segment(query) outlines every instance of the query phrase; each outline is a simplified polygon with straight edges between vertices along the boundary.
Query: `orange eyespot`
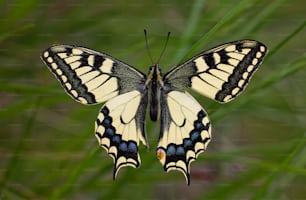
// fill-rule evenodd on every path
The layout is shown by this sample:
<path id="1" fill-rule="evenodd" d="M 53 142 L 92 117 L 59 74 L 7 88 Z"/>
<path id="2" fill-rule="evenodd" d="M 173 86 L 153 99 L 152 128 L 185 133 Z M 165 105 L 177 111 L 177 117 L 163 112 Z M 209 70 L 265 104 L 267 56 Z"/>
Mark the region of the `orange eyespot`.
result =
<path id="1" fill-rule="evenodd" d="M 165 151 L 161 149 L 158 149 L 157 152 L 157 156 L 159 160 L 161 160 L 165 159 Z"/>

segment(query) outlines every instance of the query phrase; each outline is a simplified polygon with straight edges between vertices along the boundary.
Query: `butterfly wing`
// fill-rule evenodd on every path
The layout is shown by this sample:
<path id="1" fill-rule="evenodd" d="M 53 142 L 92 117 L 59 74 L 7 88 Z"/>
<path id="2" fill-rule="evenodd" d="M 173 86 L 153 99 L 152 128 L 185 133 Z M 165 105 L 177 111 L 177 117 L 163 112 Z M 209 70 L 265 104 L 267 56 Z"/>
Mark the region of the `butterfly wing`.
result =
<path id="1" fill-rule="evenodd" d="M 184 88 L 189 87 L 207 97 L 222 103 L 229 102 L 242 92 L 262 61 L 267 51 L 267 47 L 263 44 L 257 41 L 251 40 L 242 40 L 221 45 L 199 54 L 182 64 L 170 70 L 164 77 L 164 82 L 174 89 L 183 90 Z"/>
<path id="2" fill-rule="evenodd" d="M 166 94 L 164 93 L 161 98 L 162 107 L 161 112 L 161 131 L 157 151 L 157 155 L 164 168 L 165 171 L 178 170 L 184 174 L 188 186 L 190 182 L 190 163 L 195 160 L 199 154 L 205 150 L 211 139 L 211 128 L 209 119 L 205 111 L 193 97 L 186 92 L 172 91 Z"/>
<path id="3" fill-rule="evenodd" d="M 240 94 L 245 88 L 248 82 L 262 61 L 267 51 L 267 47 L 263 44 L 259 42 L 251 40 L 242 40 L 221 45 L 201 53 L 182 64 L 173 68 L 163 76 L 164 86 L 164 92 L 161 98 L 161 131 L 157 151 L 157 155 L 164 167 L 164 171 L 177 170 L 181 171 L 184 175 L 188 184 L 190 183 L 189 171 L 191 162 L 197 159 L 198 155 L 205 150 L 211 139 L 211 130 L 209 118 L 204 110 L 194 98 L 187 93 L 182 92 L 188 87 L 212 99 L 222 103 L 228 102 Z"/>
<path id="4" fill-rule="evenodd" d="M 139 141 L 141 141 L 147 147 L 145 129 L 145 118 L 147 103 L 147 95 L 146 91 L 141 91 L 135 90 L 115 97 L 107 102 L 100 111 L 96 123 L 96 137 L 101 145 L 114 160 L 114 169 L 113 178 L 115 179 L 116 176 L 121 167 L 130 166 L 137 168 L 140 164 L 140 159 L 138 151 Z"/>
<path id="5" fill-rule="evenodd" d="M 140 164 L 140 160 L 138 152 L 139 140 L 146 146 L 145 119 L 147 100 L 147 92 L 144 86 L 146 76 L 134 68 L 108 55 L 86 48 L 67 45 L 57 45 L 44 50 L 41 56 L 42 59 L 59 81 L 67 93 L 75 100 L 84 104 L 93 104 L 103 102 L 109 100 L 102 108 L 99 113 L 96 123 L 95 134 L 100 144 L 114 160 L 114 173 L 113 177 L 115 178 L 120 168 L 126 166 L 138 167 Z"/>
<path id="6" fill-rule="evenodd" d="M 132 67 L 108 55 L 87 48 L 67 45 L 57 45 L 49 48 L 42 52 L 41 57 L 50 70 L 57 78 L 67 93 L 75 100 L 84 104 L 92 104 L 104 102 L 116 96 L 133 90 L 145 81 L 145 75 L 139 71 Z"/>

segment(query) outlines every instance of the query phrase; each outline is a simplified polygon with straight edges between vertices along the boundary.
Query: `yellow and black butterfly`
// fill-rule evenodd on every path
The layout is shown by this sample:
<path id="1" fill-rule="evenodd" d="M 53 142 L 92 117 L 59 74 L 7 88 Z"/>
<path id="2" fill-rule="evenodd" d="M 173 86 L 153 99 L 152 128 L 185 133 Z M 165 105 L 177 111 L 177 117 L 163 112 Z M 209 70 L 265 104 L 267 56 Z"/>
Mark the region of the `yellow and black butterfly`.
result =
<path id="1" fill-rule="evenodd" d="M 140 140 L 147 147 L 145 124 L 146 111 L 149 102 L 150 119 L 154 121 L 161 120 L 160 131 L 158 146 L 156 152 L 165 171 L 178 170 L 183 173 L 188 185 L 190 181 L 190 163 L 197 159 L 198 155 L 205 150 L 211 139 L 211 124 L 207 114 L 201 106 L 185 89 L 189 88 L 209 98 L 221 103 L 229 102 L 242 92 L 262 61 L 267 51 L 267 47 L 260 42 L 253 40 L 242 40 L 224 44 L 203 52 L 181 64 L 174 67 L 162 76 L 160 65 L 156 64 L 150 67 L 147 75 L 127 64 L 106 54 L 82 47 L 69 45 L 59 45 L 51 47 L 42 52 L 41 57 L 46 64 L 59 81 L 67 93 L 75 100 L 83 104 L 94 104 L 105 102 L 98 115 L 95 125 L 95 134 L 100 144 L 114 160 L 114 167 L 113 178 L 115 179 L 120 167 L 131 166 L 135 168 L 140 166 L 139 145 Z"/>

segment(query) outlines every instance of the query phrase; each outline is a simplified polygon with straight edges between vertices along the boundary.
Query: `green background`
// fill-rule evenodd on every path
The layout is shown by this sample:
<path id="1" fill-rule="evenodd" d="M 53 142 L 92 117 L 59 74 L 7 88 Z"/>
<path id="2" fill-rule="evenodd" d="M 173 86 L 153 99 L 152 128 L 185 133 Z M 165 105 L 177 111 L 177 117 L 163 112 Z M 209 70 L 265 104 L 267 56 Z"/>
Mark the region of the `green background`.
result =
<path id="1" fill-rule="evenodd" d="M 80 1 L 64 0 L 48 1 L 30 0 L 26 1 L 18 0 L 2 1 L 0 3 L 0 140 L 0 199 L 305 199 L 306 177 L 306 91 L 306 61 L 305 0 L 274 0 L 270 1 L 258 0 L 238 0 L 152 1 Z M 94 136 L 94 123 L 101 105 L 85 106 L 74 102 L 63 90 L 58 82 L 39 58 L 41 51 L 54 44 L 71 44 L 85 46 L 111 55 L 145 72 L 151 64 L 145 45 L 143 29 L 148 30 L 148 38 L 153 60 L 157 60 L 163 47 L 168 30 L 172 33 L 169 42 L 160 63 L 164 73 L 173 66 L 201 51 L 223 43 L 241 39 L 255 39 L 267 44 L 269 53 L 244 93 L 234 101 L 227 104 L 221 105 L 197 94 L 192 93 L 210 115 L 213 128 L 213 138 L 206 152 L 200 155 L 197 161 L 191 164 L 191 185 L 187 187 L 184 178 L 180 172 L 165 173 L 156 156 L 155 150 L 159 132 L 159 123 L 146 122 L 150 148 L 148 152 L 141 144 L 140 153 L 142 164 L 140 168 L 125 168 L 120 171 L 116 180 L 112 180 L 113 161 L 99 145 Z"/>

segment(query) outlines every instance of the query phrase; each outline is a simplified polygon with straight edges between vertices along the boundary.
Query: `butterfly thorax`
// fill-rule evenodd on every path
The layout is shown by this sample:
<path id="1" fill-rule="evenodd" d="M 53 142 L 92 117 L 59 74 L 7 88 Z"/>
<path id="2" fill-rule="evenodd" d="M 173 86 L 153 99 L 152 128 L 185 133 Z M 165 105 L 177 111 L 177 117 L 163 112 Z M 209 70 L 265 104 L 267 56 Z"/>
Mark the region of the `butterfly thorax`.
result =
<path id="1" fill-rule="evenodd" d="M 160 113 L 160 94 L 161 90 L 163 87 L 163 82 L 162 78 L 161 69 L 158 65 L 154 65 L 152 66 L 151 66 L 147 76 L 146 85 L 148 89 L 149 93 L 150 113 L 150 117 L 152 121 L 156 121 L 159 117 Z"/>

